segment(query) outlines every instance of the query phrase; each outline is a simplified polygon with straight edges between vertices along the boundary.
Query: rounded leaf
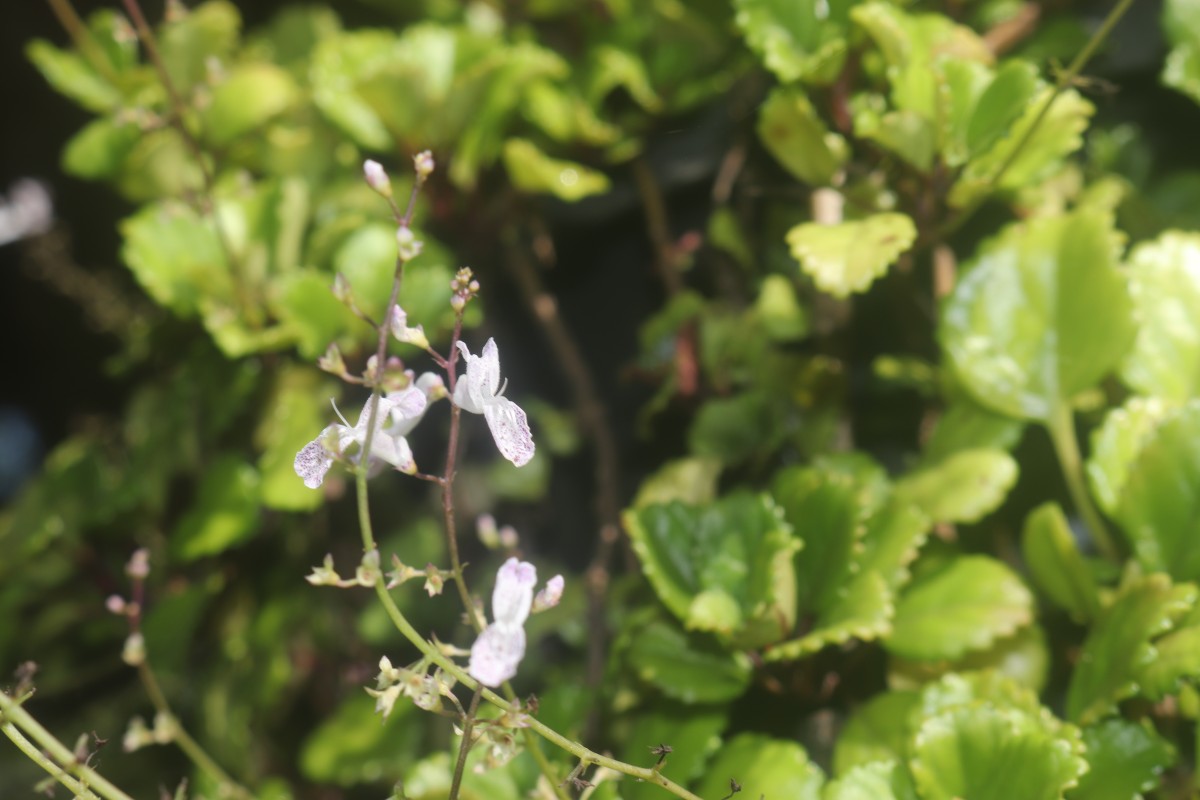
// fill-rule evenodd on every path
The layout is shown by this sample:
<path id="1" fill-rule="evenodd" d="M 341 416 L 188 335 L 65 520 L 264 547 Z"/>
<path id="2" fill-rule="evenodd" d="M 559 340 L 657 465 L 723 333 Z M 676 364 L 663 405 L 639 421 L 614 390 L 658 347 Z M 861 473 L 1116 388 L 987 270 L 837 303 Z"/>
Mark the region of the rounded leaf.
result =
<path id="1" fill-rule="evenodd" d="M 917 231 L 912 219 L 902 213 L 886 212 L 872 215 L 863 219 L 828 225 L 817 223 L 804 223 L 793 228 L 785 235 L 792 254 L 800 262 L 802 270 L 811 277 L 820 289 L 839 298 L 866 291 L 875 280 L 884 274 L 889 266 L 915 242 Z"/>
<path id="2" fill-rule="evenodd" d="M 1051 502 L 1038 507 L 1026 518 L 1022 538 L 1022 553 L 1034 581 L 1055 604 L 1067 611 L 1076 621 L 1087 622 L 1096 615 L 1100 607 L 1099 594 L 1095 579 L 1079 550 L 1066 518 L 1058 504 Z"/>
<path id="3" fill-rule="evenodd" d="M 667 696 L 686 703 L 706 703 L 727 702 L 737 698 L 749 687 L 752 673 L 750 661 L 744 654 L 730 652 L 718 646 L 713 639 L 689 634 L 666 622 L 656 621 L 635 632 L 628 654 L 630 663 L 639 676 L 659 689 Z"/>
<path id="4" fill-rule="evenodd" d="M 959 452 L 949 456 L 934 466 L 910 473 L 896 483 L 896 494 L 914 505 L 935 521 L 962 523 L 977 522 L 1000 506 L 1017 479 L 1018 469 L 1016 461 L 1005 451 L 992 449 L 976 449 Z"/>
<path id="5" fill-rule="evenodd" d="M 970 651 L 984 649 L 998 639 L 1009 635 L 1033 619 L 1033 600 L 1030 592 L 1015 573 L 1000 561 L 984 556 L 967 556 L 956 559 L 940 571 L 914 584 L 901 598 L 897 605 L 892 634 L 884 643 L 895 654 L 914 660 L 956 659 Z"/>
<path id="6" fill-rule="evenodd" d="M 804 748 L 795 742 L 776 739 L 761 734 L 743 733 L 730 740 L 717 754 L 696 790 L 700 796 L 708 798 L 721 798 L 730 794 L 731 781 L 737 781 L 746 797 L 786 798 L 790 800 L 820 800 L 824 777 L 820 769 L 810 761 Z"/>
<path id="7" fill-rule="evenodd" d="M 281 68 L 269 63 L 241 65 L 213 90 L 212 101 L 203 114 L 206 135 L 214 145 L 221 146 L 262 126 L 273 117 L 290 107 L 298 96 L 299 90 L 290 74 Z"/>

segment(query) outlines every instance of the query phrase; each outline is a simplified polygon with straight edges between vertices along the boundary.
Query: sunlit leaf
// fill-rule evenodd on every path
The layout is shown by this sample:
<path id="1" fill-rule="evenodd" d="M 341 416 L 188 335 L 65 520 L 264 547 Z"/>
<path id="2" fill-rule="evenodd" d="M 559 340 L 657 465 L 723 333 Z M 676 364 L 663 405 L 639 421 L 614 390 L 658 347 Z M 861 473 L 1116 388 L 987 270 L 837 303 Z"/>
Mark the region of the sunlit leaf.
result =
<path id="1" fill-rule="evenodd" d="M 1173 586 L 1167 575 L 1156 574 L 1129 580 L 1110 606 L 1098 619 L 1089 632 L 1067 690 L 1067 717 L 1088 725 L 1114 710 L 1117 702 L 1136 693 L 1138 689 L 1136 681 L 1140 674 L 1157 656 L 1152 640 L 1169 629 L 1177 619 L 1189 610 L 1196 600 L 1196 587 L 1189 585 Z"/>
<path id="2" fill-rule="evenodd" d="M 1022 536 L 1022 553 L 1034 581 L 1051 600 L 1078 621 L 1085 622 L 1093 619 L 1100 609 L 1099 595 L 1095 580 L 1081 553 L 1064 514 L 1058 504 L 1051 502 L 1038 507 L 1026 519 Z"/>
<path id="3" fill-rule="evenodd" d="M 803 271 L 811 277 L 820 289 L 840 298 L 866 291 L 875 280 L 883 275 L 891 264 L 915 242 L 917 233 L 915 225 L 909 217 L 900 213 L 889 212 L 876 214 L 863 219 L 828 225 L 817 223 L 804 223 L 789 230 L 786 239 L 792 254 L 800 263 Z"/>
<path id="4" fill-rule="evenodd" d="M 802 0 L 793 3 L 789 0 L 735 0 L 736 23 L 750 48 L 783 83 L 803 79 L 818 83 L 828 83 L 834 79 L 844 60 L 847 48 L 846 31 L 849 10 L 854 4 L 846 0 Z"/>
<path id="5" fill-rule="evenodd" d="M 262 126 L 272 117 L 286 110 L 298 97 L 299 89 L 287 71 L 271 64 L 260 63 L 245 65 L 234 71 L 214 89 L 211 104 L 205 108 L 203 117 L 206 134 L 215 145 L 223 145 Z"/>
<path id="6" fill-rule="evenodd" d="M 977 522 L 1000 506 L 1017 479 L 1018 469 L 1016 461 L 1003 450 L 976 449 L 963 451 L 949 456 L 935 466 L 910 473 L 896 483 L 895 490 L 898 496 L 910 502 L 935 521 L 966 523 Z"/>
<path id="7" fill-rule="evenodd" d="M 1101 426 L 1092 433 L 1091 450 L 1086 469 L 1092 492 L 1098 503 L 1107 513 L 1114 513 L 1118 507 L 1131 471 L 1145 444 L 1154 434 L 1158 426 L 1167 414 L 1167 406 L 1157 399 L 1133 397 L 1125 405 L 1108 412 Z"/>
<path id="8" fill-rule="evenodd" d="M 1128 271 L 1135 316 L 1139 324 L 1134 346 L 1121 367 L 1122 378 L 1135 392 L 1160 398 L 1171 404 L 1178 405 L 1195 396 L 1200 388 L 1200 234 L 1169 231 L 1153 241 L 1143 243 L 1134 248 L 1128 257 Z"/>
<path id="9" fill-rule="evenodd" d="M 903 762 L 888 760 L 859 765 L 848 771 L 841 777 L 830 782 L 826 787 L 822 796 L 824 800 L 918 800 L 908 769 Z"/>
<path id="10" fill-rule="evenodd" d="M 179 522 L 171 536 L 171 550 L 179 559 L 190 560 L 220 553 L 243 542 L 256 532 L 259 522 L 259 490 L 260 480 L 258 472 L 235 455 L 230 454 L 208 466 L 199 486 L 195 503 Z"/>
<path id="11" fill-rule="evenodd" d="M 1175 751 L 1171 744 L 1160 736 L 1149 723 L 1138 723 L 1120 719 L 1111 719 L 1083 729 L 1083 739 L 1087 748 L 1088 772 L 1083 775 L 1076 788 L 1068 793 L 1069 800 L 1128 800 L 1141 797 L 1141 793 L 1153 790 L 1159 783 L 1161 773 L 1175 762 Z"/>
<path id="12" fill-rule="evenodd" d="M 805 94 L 793 89 L 775 88 L 760 108 L 757 130 L 760 139 L 776 160 L 801 181 L 817 186 L 828 184 L 844 165 L 849 155 L 848 147 L 843 137 L 828 131 Z"/>
<path id="13" fill-rule="evenodd" d="M 1011 225 L 981 247 L 945 306 L 940 331 L 943 346 L 959 378 L 979 403 L 1015 418 L 1046 420 L 1078 393 L 1094 385 L 1123 358 L 1135 335 L 1128 291 L 1116 264 L 1118 240 L 1109 219 L 1097 213 L 1079 213 L 1067 216 L 1036 219 Z"/>
<path id="14" fill-rule="evenodd" d="M 504 144 L 503 157 L 505 167 L 515 187 L 523 191 L 535 193 L 548 193 L 568 202 L 576 201 L 591 195 L 602 194 L 608 190 L 610 183 L 604 174 L 578 163 L 551 158 L 536 147 L 533 143 L 523 139 L 510 139 Z"/>
<path id="15" fill-rule="evenodd" d="M 1171 47 L 1166 59 L 1162 74 L 1162 82 L 1200 102 L 1200 14 L 1195 5 L 1187 0 L 1166 0 L 1163 7 L 1162 26 Z"/>
<path id="16" fill-rule="evenodd" d="M 885 641 L 886 648 L 898 655 L 918 660 L 955 659 L 971 651 L 986 648 L 998 639 L 1009 635 L 1033 619 L 1033 598 L 1021 580 L 1002 562 L 983 556 L 965 556 L 956 559 L 939 572 L 915 582 L 902 596 L 897 605 L 892 634 Z"/>

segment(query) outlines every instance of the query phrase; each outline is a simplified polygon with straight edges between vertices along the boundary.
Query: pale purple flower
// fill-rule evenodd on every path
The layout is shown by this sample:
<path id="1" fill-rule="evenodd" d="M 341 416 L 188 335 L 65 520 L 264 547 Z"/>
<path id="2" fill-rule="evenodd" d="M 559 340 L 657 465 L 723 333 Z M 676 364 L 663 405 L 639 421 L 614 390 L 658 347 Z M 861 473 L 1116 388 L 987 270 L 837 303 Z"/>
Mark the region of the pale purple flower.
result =
<path id="1" fill-rule="evenodd" d="M 394 305 L 389 320 L 390 333 L 400 342 L 412 344 L 418 347 L 426 348 L 430 345 L 421 324 L 414 327 L 409 327 L 407 323 L 407 313 L 398 305 Z"/>
<path id="2" fill-rule="evenodd" d="M 564 579 L 562 575 L 556 575 L 547 582 L 545 586 L 534 598 L 532 606 L 532 613 L 538 613 L 555 606 L 560 602 L 564 588 Z"/>
<path id="3" fill-rule="evenodd" d="M 386 198 L 392 197 L 392 189 L 389 177 L 381 164 L 373 160 L 366 160 L 363 165 L 363 171 L 365 180 L 370 187 L 379 194 Z"/>
<path id="4" fill-rule="evenodd" d="M 485 686 L 496 687 L 513 677 L 524 654 L 526 642 L 523 626 L 531 611 L 534 602 L 533 589 L 537 582 L 536 567 L 514 557 L 508 559 L 498 570 L 492 600 L 493 622 L 484 629 L 471 648 L 468 673 Z M 561 577 L 557 577 L 559 588 L 561 594 Z"/>
<path id="5" fill-rule="evenodd" d="M 501 382 L 497 345 L 490 337 L 479 355 L 472 355 L 463 341 L 456 342 L 466 363 L 466 370 L 456 383 L 453 401 L 457 406 L 471 413 L 484 415 L 500 453 L 517 467 L 525 465 L 533 456 L 535 448 L 525 412 L 515 403 L 503 396 L 506 384 Z"/>

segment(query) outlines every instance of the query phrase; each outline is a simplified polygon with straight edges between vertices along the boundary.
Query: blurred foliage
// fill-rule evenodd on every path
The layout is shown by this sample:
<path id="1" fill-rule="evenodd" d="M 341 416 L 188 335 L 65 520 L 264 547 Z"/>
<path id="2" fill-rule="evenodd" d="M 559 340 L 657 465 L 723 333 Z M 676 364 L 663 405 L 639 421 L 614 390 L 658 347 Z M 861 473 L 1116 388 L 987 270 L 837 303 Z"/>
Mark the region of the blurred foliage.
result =
<path id="1" fill-rule="evenodd" d="M 1090 4 L 814 0 L 530 0 L 520 3 L 373 0 L 348 25 L 331 5 L 291 5 L 251 30 L 230 1 L 192 4 L 170 3 L 154 31 L 169 89 L 125 16 L 105 9 L 88 17 L 70 48 L 35 40 L 26 51 L 50 86 L 93 115 L 63 146 L 64 171 L 108 186 L 133 209 L 119 224 L 121 260 L 157 313 L 129 323 L 109 372 L 131 386 L 123 416 L 83 427 L 58 445 L 0 521 L 0 668 L 36 659 L 39 693 L 29 706 L 68 741 L 85 729 L 119 740 L 129 718 L 150 708 L 120 656 L 124 625 L 103 610 L 105 596 L 126 591 L 120 567 L 136 545 L 151 550 L 145 647 L 182 719 L 222 765 L 265 798 L 370 797 L 445 797 L 457 743 L 448 721 L 403 704 L 382 724 L 364 692 L 381 654 L 412 655 L 366 590 L 336 592 L 299 579 L 329 551 L 344 573 L 360 558 L 344 472 L 312 492 L 293 473 L 292 458 L 329 420 L 338 385 L 314 365 L 332 343 L 356 369 L 374 350 L 374 331 L 330 291 L 338 273 L 365 316 L 379 318 L 391 283 L 396 228 L 359 173 L 367 156 L 406 176 L 409 155 L 429 147 L 440 165 L 414 220 L 426 249 L 405 271 L 401 303 L 437 347 L 450 340 L 450 279 L 461 262 L 481 275 L 489 326 L 524 316 L 488 294 L 515 285 L 504 265 L 516 258 L 549 276 L 554 247 L 584 228 L 611 237 L 614 218 L 639 205 L 656 252 L 614 276 L 627 296 L 658 280 L 646 319 L 608 306 L 566 326 L 637 345 L 601 359 L 652 385 L 634 427 L 646 441 L 621 453 L 626 563 L 590 617 L 581 574 L 599 540 L 588 531 L 560 531 L 573 555 L 564 605 L 533 625 L 518 688 L 538 693 L 541 720 L 642 767 L 667 743 L 664 774 L 713 800 L 738 783 L 747 798 L 1182 798 L 1196 791 L 1200 669 L 1200 326 L 1200 171 L 1166 161 L 1191 131 L 1150 129 L 1127 91 L 1102 96 L 1087 76 L 1063 72 L 1100 24 Z M 462 467 L 461 537 L 480 512 L 544 525 L 556 468 L 603 447 L 583 410 L 528 404 L 542 448 L 526 473 L 471 458 Z M 424 484 L 388 474 L 371 484 L 383 552 L 413 565 L 446 561 L 436 507 Z M 1194 122 L 1200 94 L 1200 14 L 1189 0 L 1166 0 L 1159 21 L 1141 3 L 1131 14 L 1163 37 L 1136 47 Z M 103 755 L 103 772 L 143 797 L 190 776 L 195 797 L 214 789 L 171 748 Z M 470 640 L 456 600 L 404 585 L 394 595 L 418 630 L 461 645 Z M 529 797 L 539 774 L 525 753 L 502 767 L 468 774 L 463 797 Z M 33 766 L 0 750 L 0 795 L 32 792 Z M 594 798 L 666 796 L 657 787 L 605 775 Z M 414 443 L 422 470 L 439 468 L 438 414 Z M 499 559 L 471 542 L 472 578 Z M 606 632 L 600 663 L 588 666 L 588 639 Z M 536 562 L 539 537 L 526 534 L 520 546 Z M 426 356 L 407 345 L 396 350 L 416 366 Z M 565 777 L 568 755 L 545 748 Z M 679 223 L 702 196 L 703 217 Z M 506 348 L 506 364 L 537 359 Z M 468 327 L 486 324 L 474 303 Z"/>

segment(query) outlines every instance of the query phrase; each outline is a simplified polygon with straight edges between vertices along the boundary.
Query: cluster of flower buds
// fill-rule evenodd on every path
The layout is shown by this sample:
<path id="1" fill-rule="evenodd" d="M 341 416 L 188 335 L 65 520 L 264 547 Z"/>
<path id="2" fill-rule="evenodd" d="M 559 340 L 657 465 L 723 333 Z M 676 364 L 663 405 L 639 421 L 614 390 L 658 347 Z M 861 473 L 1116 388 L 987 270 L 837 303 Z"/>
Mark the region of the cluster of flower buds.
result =
<path id="1" fill-rule="evenodd" d="M 141 717 L 133 717 L 122 739 L 122 749 L 128 753 L 150 745 L 162 745 L 171 743 L 174 739 L 177 728 L 174 718 L 167 714 L 160 712 L 155 716 L 153 727 L 149 728 Z"/>
<path id="2" fill-rule="evenodd" d="M 430 673 L 431 659 L 425 658 L 406 668 L 394 668 L 386 655 L 379 662 L 380 671 L 375 689 L 367 689 L 368 694 L 376 698 L 376 711 L 386 719 L 394 709 L 395 704 L 401 696 L 409 697 L 417 707 L 429 711 L 439 711 L 443 708 L 442 699 L 448 698 L 457 703 L 452 691 L 456 683 L 454 677 L 437 668 Z"/>
<path id="3" fill-rule="evenodd" d="M 481 514 L 476 521 L 476 527 L 477 535 L 481 543 L 490 550 L 497 550 L 502 549 L 508 551 L 515 550 L 519 544 L 519 535 L 513 526 L 509 525 L 498 527 L 495 518 L 490 514 Z"/>
<path id="4" fill-rule="evenodd" d="M 472 270 L 467 266 L 459 269 L 451 282 L 452 297 L 450 303 L 456 313 L 462 314 L 468 302 L 476 296 L 481 288 L 478 281 L 474 279 Z"/>

